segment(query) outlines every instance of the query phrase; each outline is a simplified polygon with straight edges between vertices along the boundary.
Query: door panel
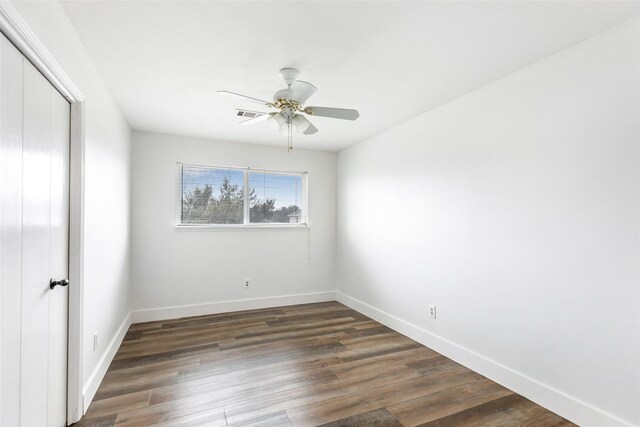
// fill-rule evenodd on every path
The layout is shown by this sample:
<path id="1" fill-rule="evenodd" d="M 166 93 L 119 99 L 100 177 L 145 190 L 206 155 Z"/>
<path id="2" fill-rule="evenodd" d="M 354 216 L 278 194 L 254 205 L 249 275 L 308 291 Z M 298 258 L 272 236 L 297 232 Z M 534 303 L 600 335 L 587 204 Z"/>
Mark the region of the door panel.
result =
<path id="1" fill-rule="evenodd" d="M 51 202 L 50 219 L 50 277 L 57 279 L 68 279 L 69 227 L 69 157 L 70 105 L 53 87 L 49 86 L 51 97 L 51 150 L 50 154 L 51 176 L 50 198 Z M 62 427 L 66 424 L 67 384 L 67 342 L 68 320 L 68 287 L 57 287 L 49 292 L 49 352 L 48 427 Z"/>
<path id="2" fill-rule="evenodd" d="M 21 260 L 22 230 L 22 88 L 23 58 L 16 48 L 4 37 L 0 37 L 0 221 L 0 409 L 0 426 L 15 426 L 19 424 L 20 374 L 21 296 L 22 265 Z"/>
<path id="3" fill-rule="evenodd" d="M 0 426 L 62 427 L 66 424 L 67 370 L 68 287 L 57 287 L 52 290 L 49 286 L 49 279 L 68 279 L 69 187 L 69 139 L 70 105 L 36 69 L 11 44 L 4 36 L 0 36 L 0 394 Z"/>
<path id="4" fill-rule="evenodd" d="M 48 378 L 48 341 L 50 250 L 50 152 L 51 100 L 48 81 L 25 59 L 24 64 L 23 109 L 23 207 L 22 248 L 22 338 L 21 422 L 21 426 L 46 426 L 48 400 L 46 383 Z"/>

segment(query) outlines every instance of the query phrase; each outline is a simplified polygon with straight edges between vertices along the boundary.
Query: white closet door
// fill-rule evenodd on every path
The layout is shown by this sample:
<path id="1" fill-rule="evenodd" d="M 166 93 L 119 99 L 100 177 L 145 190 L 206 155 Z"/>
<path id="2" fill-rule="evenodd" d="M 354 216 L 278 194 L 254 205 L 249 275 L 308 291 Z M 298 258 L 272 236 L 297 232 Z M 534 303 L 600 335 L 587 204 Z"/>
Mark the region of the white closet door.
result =
<path id="1" fill-rule="evenodd" d="M 51 99 L 48 82 L 31 64 L 24 61 L 23 111 L 23 217 L 22 240 L 22 350 L 21 426 L 46 426 L 48 401 L 47 388 L 48 377 L 49 329 L 49 310 L 50 236 L 50 157 Z"/>
<path id="2" fill-rule="evenodd" d="M 63 427 L 66 423 L 67 373 L 68 288 L 58 286 L 50 290 L 50 279 L 68 279 L 69 185 L 69 131 L 70 105 L 33 66 L 2 36 L 0 42 L 0 205 L 0 347 L 0 373 L 1 387 L 0 426 Z"/>

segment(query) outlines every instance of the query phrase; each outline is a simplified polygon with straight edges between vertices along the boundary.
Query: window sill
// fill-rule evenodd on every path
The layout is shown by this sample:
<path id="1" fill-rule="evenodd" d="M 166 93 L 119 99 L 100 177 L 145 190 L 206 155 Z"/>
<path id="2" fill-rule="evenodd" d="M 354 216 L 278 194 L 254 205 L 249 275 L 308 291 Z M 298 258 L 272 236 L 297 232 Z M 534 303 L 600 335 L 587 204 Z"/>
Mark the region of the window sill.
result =
<path id="1" fill-rule="evenodd" d="M 208 225 L 187 225 L 179 224 L 174 226 L 177 230 L 200 231 L 229 231 L 252 230 L 250 231 L 261 230 L 308 230 L 311 228 L 306 224 L 295 225 L 289 224 L 270 224 L 260 225 L 256 224 L 246 225 L 242 224 Z"/>

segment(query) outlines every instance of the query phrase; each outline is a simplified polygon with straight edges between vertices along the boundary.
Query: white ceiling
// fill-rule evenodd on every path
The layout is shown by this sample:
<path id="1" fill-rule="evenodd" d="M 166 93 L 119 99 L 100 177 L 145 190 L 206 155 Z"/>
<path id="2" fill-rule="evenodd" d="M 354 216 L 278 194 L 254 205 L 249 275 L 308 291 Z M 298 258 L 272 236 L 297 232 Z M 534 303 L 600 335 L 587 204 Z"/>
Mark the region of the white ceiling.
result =
<path id="1" fill-rule="evenodd" d="M 285 146 L 286 140 L 264 122 L 251 126 L 238 126 L 234 111 L 236 107 L 254 109 L 261 106 L 220 96 L 215 91 L 225 89 L 268 100 L 284 84 L 277 71 L 284 66 L 300 68 L 300 78 L 320 88 L 307 104 L 359 109 L 361 117 L 355 122 L 316 117 L 311 119 L 321 132 L 310 136 L 294 136 L 294 147 L 337 150 L 358 142 L 622 22 L 640 13 L 640 2 L 589 1 L 583 2 L 500 1 L 494 2 L 425 2 L 263 1 L 205 2 L 166 1 L 116 2 L 63 2 L 62 4 L 124 114 L 132 129 L 222 140 Z"/>

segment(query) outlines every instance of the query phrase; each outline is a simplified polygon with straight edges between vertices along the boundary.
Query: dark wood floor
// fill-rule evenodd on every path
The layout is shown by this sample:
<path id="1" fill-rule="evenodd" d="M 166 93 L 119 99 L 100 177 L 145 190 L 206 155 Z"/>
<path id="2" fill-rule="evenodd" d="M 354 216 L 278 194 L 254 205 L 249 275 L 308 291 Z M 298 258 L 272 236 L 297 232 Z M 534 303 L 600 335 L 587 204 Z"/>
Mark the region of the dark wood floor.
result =
<path id="1" fill-rule="evenodd" d="M 474 372 L 390 329 L 336 302 L 330 302 L 178 319 L 132 325 L 83 420 L 75 426 L 160 426 L 369 426 L 445 426 L 486 425 L 569 426 L 568 421 Z"/>

